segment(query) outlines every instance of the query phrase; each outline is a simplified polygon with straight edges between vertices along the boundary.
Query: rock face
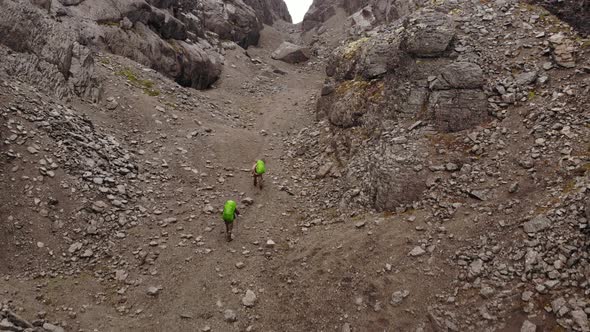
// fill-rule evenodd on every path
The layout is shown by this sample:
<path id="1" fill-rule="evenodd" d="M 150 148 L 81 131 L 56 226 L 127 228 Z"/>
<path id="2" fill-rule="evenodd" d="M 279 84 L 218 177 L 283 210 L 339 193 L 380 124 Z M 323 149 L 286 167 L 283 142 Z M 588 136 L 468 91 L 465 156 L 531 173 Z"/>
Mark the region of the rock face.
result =
<path id="1" fill-rule="evenodd" d="M 310 52 L 308 48 L 300 46 L 287 42 L 283 42 L 272 54 L 272 59 L 280 60 L 289 63 L 298 63 L 307 61 L 310 57 Z"/>
<path id="2" fill-rule="evenodd" d="M 203 2 L 203 16 L 204 25 L 208 30 L 218 34 L 221 39 L 232 40 L 242 47 L 246 48 L 251 45 L 256 45 L 260 37 L 260 31 L 262 28 L 262 23 L 258 18 L 255 11 L 240 0 L 229 2 L 218 0 L 208 0 Z"/>
<path id="3" fill-rule="evenodd" d="M 282 0 L 244 0 L 245 3 L 254 9 L 259 19 L 265 24 L 271 25 L 277 20 L 282 20 L 288 22 L 292 22 L 292 19 L 288 9 L 284 1 Z"/>
<path id="4" fill-rule="evenodd" d="M 361 28 L 374 25 L 378 23 L 389 22 L 409 14 L 426 1 L 420 0 L 314 0 L 309 10 L 305 16 L 302 25 L 303 31 L 309 31 L 320 26 L 324 22 L 334 15 L 338 9 L 343 9 L 348 16 L 354 14 L 351 20 L 352 25 Z"/>
<path id="5" fill-rule="evenodd" d="M 11 55 L 2 50 L 2 64 L 11 75 L 17 75 L 53 91 L 61 98 L 74 94 L 96 101 L 100 96 L 100 85 L 94 73 L 93 50 L 103 50 L 126 57 L 158 71 L 176 80 L 181 85 L 201 89 L 209 88 L 220 76 L 224 60 L 219 45 L 219 39 L 231 40 L 245 48 L 258 43 L 263 21 L 270 24 L 276 19 L 291 20 L 283 0 L 235 1 L 210 0 L 199 2 L 179 0 L 116 0 L 112 2 L 72 0 L 61 0 L 56 2 L 44 1 L 9 0 L 0 2 L 0 43 L 18 54 Z M 57 20 L 51 18 L 52 12 L 65 19 Z"/>
<path id="6" fill-rule="evenodd" d="M 94 58 L 90 50 L 80 43 L 75 29 L 57 23 L 47 17 L 47 13 L 24 1 L 5 1 L 0 3 L 0 44 L 4 45 L 17 54 L 7 54 L 5 50 L 0 51 L 3 66 L 11 75 L 18 76 L 30 82 L 49 89 L 61 98 L 74 93 L 86 98 L 94 100 L 98 99 L 100 93 L 98 81 L 94 74 Z"/>
<path id="7" fill-rule="evenodd" d="M 414 12 L 405 18 L 379 27 L 379 32 L 371 31 L 368 37 L 363 37 L 337 48 L 332 54 L 326 67 L 327 78 L 317 105 L 318 118 L 327 120 L 334 129 L 334 143 L 338 150 L 338 157 L 345 166 L 346 179 L 354 186 L 358 186 L 367 196 L 369 204 L 379 211 L 389 211 L 408 208 L 421 199 L 427 187 L 425 179 L 417 174 L 421 169 L 415 169 L 413 165 L 424 162 L 418 150 L 409 150 L 403 145 L 409 141 L 403 137 L 380 137 L 381 133 L 389 131 L 386 127 L 390 121 L 394 123 L 402 121 L 422 122 L 427 121 L 433 130 L 446 133 L 470 129 L 486 121 L 488 117 L 488 97 L 484 91 L 486 84 L 483 70 L 477 62 L 451 56 L 456 32 L 453 20 L 448 15 L 425 9 Z M 375 140 L 374 147 L 352 148 L 351 143 L 359 129 Z M 456 166 L 448 168 L 455 171 L 460 167 Z"/>

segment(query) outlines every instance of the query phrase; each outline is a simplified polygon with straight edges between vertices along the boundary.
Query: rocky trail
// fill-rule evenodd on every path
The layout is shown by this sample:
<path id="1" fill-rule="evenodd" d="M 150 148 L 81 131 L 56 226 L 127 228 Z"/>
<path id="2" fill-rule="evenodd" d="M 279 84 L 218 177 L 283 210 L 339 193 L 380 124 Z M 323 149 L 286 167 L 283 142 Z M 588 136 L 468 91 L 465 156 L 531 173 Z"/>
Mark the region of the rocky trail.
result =
<path id="1" fill-rule="evenodd" d="M 383 1 L 314 1 L 302 24 L 292 25 L 283 1 L 165 1 L 117 0 L 110 4 L 87 1 L 0 0 L 0 181 L 0 331 L 416 331 L 590 331 L 590 199 L 590 43 L 585 35 L 538 5 L 513 0 Z M 240 212 L 232 242 L 227 243 L 220 210 L 227 199 L 237 200 Z M 261 157 L 268 167 L 263 190 L 254 188 L 249 169 Z"/>

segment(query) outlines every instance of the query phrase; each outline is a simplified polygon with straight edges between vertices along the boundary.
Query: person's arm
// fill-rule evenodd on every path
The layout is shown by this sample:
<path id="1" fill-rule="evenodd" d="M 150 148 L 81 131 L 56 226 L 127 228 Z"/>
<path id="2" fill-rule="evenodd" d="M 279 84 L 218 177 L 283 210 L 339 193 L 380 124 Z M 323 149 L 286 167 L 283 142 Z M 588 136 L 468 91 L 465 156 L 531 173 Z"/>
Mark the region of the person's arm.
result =
<path id="1" fill-rule="evenodd" d="M 236 208 L 235 213 L 238 217 L 240 214 L 239 210 Z"/>

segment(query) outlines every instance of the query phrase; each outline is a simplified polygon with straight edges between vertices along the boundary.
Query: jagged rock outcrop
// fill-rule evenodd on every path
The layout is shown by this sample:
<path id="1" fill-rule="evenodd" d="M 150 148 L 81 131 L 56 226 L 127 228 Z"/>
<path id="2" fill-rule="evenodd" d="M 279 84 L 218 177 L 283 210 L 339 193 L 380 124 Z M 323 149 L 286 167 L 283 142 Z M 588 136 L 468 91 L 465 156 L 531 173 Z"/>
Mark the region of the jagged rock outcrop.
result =
<path id="1" fill-rule="evenodd" d="M 373 27 L 380 23 L 390 22 L 411 13 L 426 1 L 422 0 L 314 0 L 309 10 L 305 16 L 302 25 L 303 31 L 309 31 L 319 26 L 331 17 L 336 14 L 336 9 L 341 8 L 348 15 L 354 14 L 351 18 L 350 22 L 353 28 L 363 31 L 369 27 Z"/>
<path id="2" fill-rule="evenodd" d="M 384 145 L 381 135 L 389 130 L 391 123 L 407 120 L 412 121 L 428 122 L 432 129 L 442 132 L 452 132 L 472 128 L 484 122 L 488 116 L 488 99 L 484 91 L 485 83 L 482 67 L 475 62 L 457 59 L 452 54 L 456 32 L 453 20 L 447 15 L 431 10 L 419 10 L 403 19 L 379 28 L 380 32 L 358 39 L 336 49 L 329 60 L 326 69 L 327 78 L 317 105 L 318 118 L 325 118 L 333 127 L 335 134 L 334 141 L 341 165 L 365 165 L 366 171 L 346 176 L 352 186 L 357 186 L 368 195 L 370 204 L 378 210 L 392 211 L 402 207 L 407 207 L 420 200 L 427 185 L 416 176 L 411 164 L 419 163 L 422 158 L 420 151 L 405 151 L 399 146 L 407 141 L 403 136 L 387 139 L 395 145 Z M 375 141 L 376 149 L 366 147 L 349 152 L 349 143 L 360 130 Z M 411 194 L 402 188 L 412 188 Z M 345 167 L 344 172 L 354 169 Z"/>
<path id="3" fill-rule="evenodd" d="M 288 22 L 292 22 L 292 19 L 288 9 L 284 1 L 282 0 L 244 0 L 245 3 L 254 9 L 258 17 L 264 24 L 271 25 L 277 20 L 282 20 Z"/>
<path id="4" fill-rule="evenodd" d="M 184 0 L 131 0 L 97 1 L 61 0 L 56 2 L 36 0 L 6 0 L 0 2 L 0 42 L 21 56 L 5 54 L 3 62 L 7 71 L 14 75 L 20 75 L 32 82 L 39 82 L 61 98 L 73 93 L 95 100 L 100 96 L 99 82 L 94 75 L 93 51 L 104 50 L 126 57 L 159 71 L 183 85 L 201 89 L 209 88 L 221 74 L 223 59 L 219 45 L 219 39 L 231 40 L 245 48 L 258 43 L 263 21 L 270 24 L 276 19 L 291 20 L 283 0 L 248 1 L 256 10 L 241 0 L 224 1 L 210 0 L 199 2 Z"/>
<path id="5" fill-rule="evenodd" d="M 76 29 L 59 23 L 49 18 L 46 13 L 40 9 L 30 5 L 28 1 L 7 0 L 0 2 L 0 43 L 12 51 L 1 50 L 2 67 L 11 74 L 32 83 L 38 84 L 40 88 L 52 92 L 60 98 L 66 97 L 74 93 L 92 100 L 98 99 L 100 92 L 98 80 L 94 73 L 94 59 L 91 51 L 84 45 L 79 42 Z"/>
<path id="6" fill-rule="evenodd" d="M 245 49 L 249 46 L 258 44 L 262 27 L 262 23 L 258 18 L 255 11 L 241 0 L 226 1 L 218 0 L 208 0 L 203 2 L 203 19 L 205 27 L 209 30 L 217 34 L 221 39 L 232 40 Z"/>

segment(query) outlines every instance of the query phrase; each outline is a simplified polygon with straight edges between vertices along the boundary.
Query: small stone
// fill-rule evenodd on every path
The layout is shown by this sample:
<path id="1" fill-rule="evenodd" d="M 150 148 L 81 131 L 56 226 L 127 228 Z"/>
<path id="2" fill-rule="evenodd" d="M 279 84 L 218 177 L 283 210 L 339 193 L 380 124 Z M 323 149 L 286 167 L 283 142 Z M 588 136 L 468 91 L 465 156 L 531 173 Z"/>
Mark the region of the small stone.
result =
<path id="1" fill-rule="evenodd" d="M 523 332 L 536 332 L 537 327 L 536 326 L 536 325 L 531 322 L 527 320 L 526 319 L 523 323 L 520 331 Z"/>
<path id="2" fill-rule="evenodd" d="M 581 331 L 586 332 L 590 331 L 590 328 L 587 314 L 583 311 L 583 310 L 579 309 L 571 312 L 571 315 L 573 320 L 579 328 Z"/>
<path id="3" fill-rule="evenodd" d="M 236 268 L 241 269 L 243 269 L 245 267 L 245 263 L 241 262 L 239 262 L 235 264 Z"/>
<path id="4" fill-rule="evenodd" d="M 445 166 L 446 170 L 452 172 L 459 170 L 459 166 L 457 164 L 453 163 L 447 163 Z"/>
<path id="5" fill-rule="evenodd" d="M 533 295 L 533 292 L 529 291 L 524 291 L 522 294 L 521 299 L 526 302 L 530 301 Z"/>
<path id="6" fill-rule="evenodd" d="M 409 296 L 410 292 L 408 290 L 404 290 L 402 291 L 397 291 L 393 293 L 391 303 L 392 305 L 397 306 L 401 304 L 405 298 Z"/>
<path id="7" fill-rule="evenodd" d="M 490 298 L 494 293 L 495 292 L 493 288 L 489 286 L 483 286 L 480 290 L 480 295 L 484 298 Z"/>
<path id="8" fill-rule="evenodd" d="M 81 249 L 82 247 L 82 243 L 78 242 L 74 242 L 76 243 L 71 244 L 68 250 L 69 253 L 73 253 Z"/>
<path id="9" fill-rule="evenodd" d="M 158 287 L 152 286 L 148 288 L 147 293 L 148 295 L 153 296 L 157 296 L 162 288 Z"/>
<path id="10" fill-rule="evenodd" d="M 352 331 L 351 327 L 349 323 L 345 323 L 342 328 L 342 332 L 352 332 Z"/>
<path id="11" fill-rule="evenodd" d="M 88 249 L 84 251 L 80 256 L 80 257 L 85 258 L 89 258 L 93 256 L 94 255 L 92 250 L 90 249 Z"/>
<path id="12" fill-rule="evenodd" d="M 65 330 L 61 327 L 48 323 L 44 323 L 42 327 L 46 330 L 50 332 L 65 332 Z"/>
<path id="13" fill-rule="evenodd" d="M 243 199 L 242 202 L 243 203 L 246 205 L 250 206 L 254 204 L 254 199 L 250 197 L 247 197 Z"/>
<path id="14" fill-rule="evenodd" d="M 269 239 L 268 241 L 267 239 L 266 246 L 268 248 L 274 248 L 275 244 L 276 244 L 273 240 Z"/>
<path id="15" fill-rule="evenodd" d="M 235 311 L 230 309 L 226 309 L 224 312 L 224 320 L 227 322 L 236 322 L 237 320 L 237 316 Z"/>
<path id="16" fill-rule="evenodd" d="M 355 222 L 355 226 L 357 229 L 362 228 L 366 225 L 366 222 L 364 221 L 360 221 L 356 223 Z"/>
<path id="17" fill-rule="evenodd" d="M 426 252 L 422 247 L 418 246 L 414 247 L 409 253 L 409 256 L 416 257 L 424 255 Z"/>
<path id="18" fill-rule="evenodd" d="M 254 292 L 250 290 L 247 290 L 245 295 L 242 299 L 242 304 L 247 307 L 252 307 L 255 305 L 257 298 Z"/>
<path id="19" fill-rule="evenodd" d="M 128 273 L 126 271 L 122 270 L 115 270 L 115 279 L 118 281 L 122 282 L 126 280 L 128 276 Z"/>
<path id="20" fill-rule="evenodd" d="M 481 259 L 477 259 L 470 264 L 469 269 L 470 267 L 470 272 L 475 276 L 477 276 L 481 274 L 483 270 L 483 262 Z"/>
<path id="21" fill-rule="evenodd" d="M 550 227 L 551 223 L 551 222 L 547 217 L 543 216 L 540 215 L 527 222 L 523 225 L 523 228 L 526 233 L 536 233 L 546 229 Z"/>

